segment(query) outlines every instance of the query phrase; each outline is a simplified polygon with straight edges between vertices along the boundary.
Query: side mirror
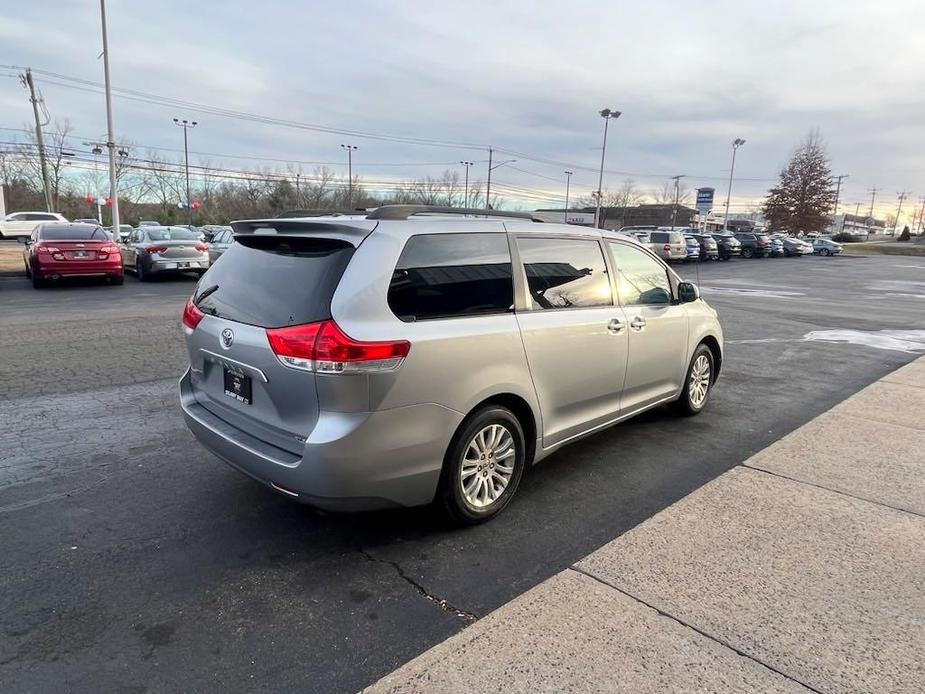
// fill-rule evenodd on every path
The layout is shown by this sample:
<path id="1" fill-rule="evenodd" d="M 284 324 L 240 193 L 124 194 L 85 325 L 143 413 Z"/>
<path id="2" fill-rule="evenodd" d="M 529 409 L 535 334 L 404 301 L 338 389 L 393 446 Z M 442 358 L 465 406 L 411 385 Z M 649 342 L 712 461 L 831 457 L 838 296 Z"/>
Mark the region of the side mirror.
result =
<path id="1" fill-rule="evenodd" d="M 19 243 L 25 245 L 29 245 L 31 241 L 31 238 L 27 236 L 19 236 L 17 239 Z"/>
<path id="2" fill-rule="evenodd" d="M 689 303 L 698 300 L 700 296 L 699 290 L 695 284 L 690 282 L 683 281 L 678 284 L 678 294 L 680 303 Z"/>

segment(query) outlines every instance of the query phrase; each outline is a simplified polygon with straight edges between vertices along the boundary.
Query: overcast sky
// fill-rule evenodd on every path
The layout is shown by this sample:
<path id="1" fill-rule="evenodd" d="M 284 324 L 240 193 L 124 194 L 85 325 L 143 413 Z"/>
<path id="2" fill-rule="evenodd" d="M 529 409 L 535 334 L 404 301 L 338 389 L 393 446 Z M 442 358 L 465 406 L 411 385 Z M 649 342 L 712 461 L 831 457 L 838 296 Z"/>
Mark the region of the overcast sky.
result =
<path id="1" fill-rule="evenodd" d="M 835 174 L 849 174 L 841 201 L 869 205 L 871 186 L 881 188 L 882 212 L 895 207 L 898 190 L 914 190 L 909 208 L 925 193 L 925 8 L 921 0 L 754 2 L 494 2 L 439 3 L 407 2 L 217 2 L 108 0 L 113 86 L 286 120 L 378 134 L 498 147 L 574 168 L 573 197 L 595 189 L 603 122 L 596 112 L 606 106 L 624 111 L 611 129 L 607 148 L 605 189 L 631 176 L 644 191 L 660 188 L 669 175 L 684 174 L 690 187 L 712 185 L 723 200 L 733 138 L 747 139 L 737 158 L 734 203 L 741 211 L 758 202 L 795 145 L 815 126 L 827 142 Z M 461 158 L 478 161 L 471 177 L 484 178 L 485 149 L 421 146 L 265 124 L 119 98 L 115 100 L 116 135 L 153 148 L 182 149 L 182 136 L 172 117 L 198 119 L 189 148 L 230 169 L 285 164 L 214 156 L 218 154 L 330 163 L 345 168 L 344 141 L 358 146 L 355 172 L 371 182 L 437 174 Z M 7 0 L 0 11 L 0 64 L 32 67 L 101 83 L 99 4 L 92 0 Z M 80 138 L 96 138 L 105 132 L 104 101 L 98 94 L 62 86 L 35 76 L 54 118 L 69 118 Z M 509 201 L 531 207 L 562 205 L 565 166 L 517 156 L 517 163 L 495 170 L 494 180 L 532 190 L 531 200 Z M 19 128 L 31 120 L 31 108 L 13 70 L 3 69 L 0 84 L 0 128 Z"/>

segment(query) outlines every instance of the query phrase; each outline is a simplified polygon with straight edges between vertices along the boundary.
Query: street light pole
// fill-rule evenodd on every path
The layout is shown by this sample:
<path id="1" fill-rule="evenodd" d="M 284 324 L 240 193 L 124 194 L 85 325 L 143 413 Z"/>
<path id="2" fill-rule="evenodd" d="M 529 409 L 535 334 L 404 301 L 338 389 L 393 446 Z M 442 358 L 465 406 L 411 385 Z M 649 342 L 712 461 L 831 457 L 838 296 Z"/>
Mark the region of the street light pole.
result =
<path id="1" fill-rule="evenodd" d="M 114 129 L 112 107 L 111 82 L 107 26 L 105 6 L 105 0 L 100 0 L 103 52 L 105 92 L 107 123 L 107 145 L 109 152 L 109 169 L 111 210 L 113 229 L 117 240 L 120 226 L 120 221 L 116 166 L 116 147 L 114 135 Z"/>
<path id="2" fill-rule="evenodd" d="M 193 211 L 191 198 L 188 153 L 188 130 L 195 127 L 198 123 L 195 121 L 187 121 L 186 119 L 180 120 L 174 117 L 173 121 L 175 125 L 183 128 L 184 145 L 185 167 L 186 206 L 187 208 L 188 225 L 192 228 L 193 218 Z"/>
<path id="3" fill-rule="evenodd" d="M 469 174 L 469 167 L 475 164 L 471 161 L 465 161 L 461 160 L 460 164 L 464 165 L 465 169 L 465 184 L 464 203 L 463 207 L 469 208 L 468 186 Z"/>
<path id="4" fill-rule="evenodd" d="M 568 224 L 568 209 L 570 186 L 570 178 L 573 174 L 573 171 L 566 170 L 564 172 L 567 178 L 566 183 L 565 203 L 564 222 L 566 224 Z"/>
<path id="5" fill-rule="evenodd" d="M 599 179 L 599 183 L 597 191 L 597 201 L 594 222 L 594 228 L 600 228 L 600 216 L 602 200 L 602 183 L 606 149 L 607 136 L 609 120 L 619 118 L 622 112 L 606 108 L 598 113 L 604 118 L 605 124 L 604 129 Z"/>
<path id="6" fill-rule="evenodd" d="M 680 192 L 680 179 L 686 176 L 684 175 L 678 175 L 670 177 L 675 183 L 675 196 L 671 218 L 671 224 L 672 230 L 675 226 L 677 213 L 677 209 L 679 204 Z"/>
<path id="7" fill-rule="evenodd" d="M 729 185 L 727 191 L 727 198 L 725 203 L 724 226 L 724 231 L 728 231 L 729 217 L 729 210 L 736 155 L 738 147 L 744 145 L 746 141 L 741 138 L 736 138 L 732 144 L 733 149 L 732 160 L 730 171 Z"/>
<path id="8" fill-rule="evenodd" d="M 838 175 L 836 178 L 837 184 L 833 216 L 833 224 L 832 228 L 834 233 L 838 230 L 836 230 L 838 207 L 842 180 L 848 177 L 848 175 Z M 842 231 L 844 231 L 844 220 L 842 226 Z"/>
<path id="9" fill-rule="evenodd" d="M 357 146 L 345 144 L 341 144 L 340 146 L 347 151 L 348 157 L 348 209 L 352 209 L 353 205 L 353 190 L 352 167 L 352 152 L 358 150 Z"/>

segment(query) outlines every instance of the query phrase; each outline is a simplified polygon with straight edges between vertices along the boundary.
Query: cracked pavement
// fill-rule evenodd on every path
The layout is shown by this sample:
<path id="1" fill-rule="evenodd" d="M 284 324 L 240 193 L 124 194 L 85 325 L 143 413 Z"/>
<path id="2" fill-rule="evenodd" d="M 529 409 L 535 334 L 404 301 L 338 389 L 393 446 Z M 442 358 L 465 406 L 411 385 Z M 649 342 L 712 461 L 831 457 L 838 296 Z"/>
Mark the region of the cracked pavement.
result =
<path id="1" fill-rule="evenodd" d="M 356 691 L 640 523 L 826 409 L 916 355 L 800 339 L 813 329 L 925 329 L 920 299 L 895 297 L 877 311 L 864 283 L 884 276 L 925 283 L 925 266 L 895 269 L 896 259 L 808 258 L 714 264 L 698 269 L 704 286 L 772 282 L 807 294 L 802 298 L 721 294 L 706 297 L 720 310 L 729 343 L 722 379 L 707 413 L 682 421 L 659 409 L 558 452 L 526 475 L 515 503 L 489 525 L 465 530 L 449 529 L 427 509 L 356 515 L 326 514 L 292 503 L 238 474 L 200 448 L 182 424 L 174 387 L 186 359 L 179 328 L 180 311 L 195 282 L 186 278 L 142 285 L 130 276 L 123 287 L 77 285 L 36 292 L 21 278 L 0 275 L 0 617 L 0 691 Z M 696 280 L 696 268 L 679 269 Z"/>

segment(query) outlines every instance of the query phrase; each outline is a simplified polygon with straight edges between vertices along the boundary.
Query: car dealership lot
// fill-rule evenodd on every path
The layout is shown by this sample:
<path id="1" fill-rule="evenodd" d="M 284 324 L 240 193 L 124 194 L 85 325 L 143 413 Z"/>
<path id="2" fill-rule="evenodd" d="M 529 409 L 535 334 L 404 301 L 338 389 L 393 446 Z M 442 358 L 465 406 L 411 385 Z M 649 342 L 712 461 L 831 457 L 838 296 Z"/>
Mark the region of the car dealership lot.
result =
<path id="1" fill-rule="evenodd" d="M 514 503 L 490 525 L 452 531 L 426 510 L 346 516 L 324 514 L 293 504 L 236 473 L 203 451 L 185 429 L 176 404 L 176 382 L 186 362 L 178 318 L 195 280 L 183 278 L 142 284 L 130 275 L 122 288 L 84 283 L 36 291 L 21 277 L 0 275 L 0 548 L 0 687 L 17 691 L 69 687 L 75 690 L 208 689 L 229 685 L 254 689 L 356 690 L 670 504 L 832 405 L 925 350 L 925 258 L 803 258 L 678 265 L 679 273 L 696 282 L 723 319 L 727 344 L 723 373 L 708 409 L 695 419 L 677 419 L 664 410 L 654 411 L 559 452 L 529 472 Z"/>

